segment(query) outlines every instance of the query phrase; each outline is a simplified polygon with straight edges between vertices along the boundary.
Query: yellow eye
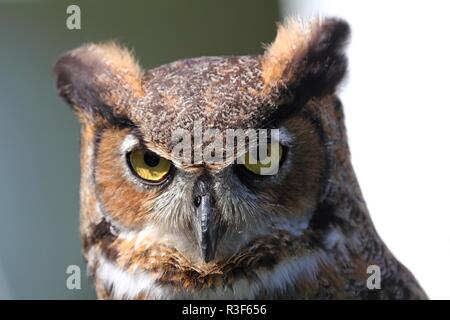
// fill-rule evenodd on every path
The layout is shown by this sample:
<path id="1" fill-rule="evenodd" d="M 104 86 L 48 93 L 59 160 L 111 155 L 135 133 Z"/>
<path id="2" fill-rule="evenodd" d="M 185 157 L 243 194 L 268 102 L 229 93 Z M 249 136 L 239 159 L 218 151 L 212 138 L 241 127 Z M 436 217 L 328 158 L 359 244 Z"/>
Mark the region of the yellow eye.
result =
<path id="1" fill-rule="evenodd" d="M 159 182 L 165 178 L 168 174 L 170 170 L 171 166 L 171 162 L 150 151 L 146 150 L 133 150 L 129 155 L 129 162 L 132 168 L 136 175 L 145 180 L 152 182 Z"/>
<path id="2" fill-rule="evenodd" d="M 260 175 L 274 175 L 278 173 L 279 165 L 283 155 L 283 149 L 280 144 L 275 144 L 273 145 L 269 143 L 267 146 L 267 152 L 262 152 L 261 156 L 259 150 L 252 152 L 250 151 L 246 153 L 243 159 L 243 166 L 249 171 L 255 174 Z"/>

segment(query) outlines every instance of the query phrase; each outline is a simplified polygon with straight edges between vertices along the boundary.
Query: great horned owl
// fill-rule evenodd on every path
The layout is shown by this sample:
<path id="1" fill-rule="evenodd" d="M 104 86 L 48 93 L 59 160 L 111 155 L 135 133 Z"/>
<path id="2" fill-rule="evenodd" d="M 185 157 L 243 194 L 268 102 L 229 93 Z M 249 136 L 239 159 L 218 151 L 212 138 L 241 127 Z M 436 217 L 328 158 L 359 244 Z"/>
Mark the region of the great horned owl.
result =
<path id="1" fill-rule="evenodd" d="M 377 234 L 371 221 L 351 165 L 341 104 L 335 90 L 345 75 L 347 62 L 343 49 L 350 34 L 348 23 L 330 17 L 303 22 L 291 18 L 280 26 L 275 40 L 262 55 L 194 58 L 178 61 L 143 72 L 128 51 L 115 44 L 88 44 L 65 54 L 56 62 L 55 71 L 60 95 L 71 105 L 81 122 L 81 231 L 84 254 L 93 277 L 99 298 L 157 299 L 272 298 L 318 299 L 375 298 L 417 299 L 427 297 L 413 276 L 389 251 Z M 219 131 L 278 128 L 280 148 L 277 173 L 262 176 L 257 163 L 236 162 L 234 158 L 222 162 L 184 161 L 173 153 L 175 142 L 172 134 L 179 129 L 191 132 L 199 121 L 206 128 L 213 128 Z M 372 288 L 367 283 L 369 266 L 377 267 L 381 275 L 378 287 Z"/>

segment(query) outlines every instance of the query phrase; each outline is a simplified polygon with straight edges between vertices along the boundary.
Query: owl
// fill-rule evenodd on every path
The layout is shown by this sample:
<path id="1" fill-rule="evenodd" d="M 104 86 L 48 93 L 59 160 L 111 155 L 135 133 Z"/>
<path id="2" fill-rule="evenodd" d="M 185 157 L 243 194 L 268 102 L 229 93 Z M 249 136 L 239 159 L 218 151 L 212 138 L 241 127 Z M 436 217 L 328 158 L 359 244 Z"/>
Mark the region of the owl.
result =
<path id="1" fill-rule="evenodd" d="M 173 62 L 150 70 L 141 69 L 131 53 L 115 43 L 88 44 L 62 55 L 54 67 L 58 91 L 81 121 L 81 140 L 80 227 L 84 255 L 99 298 L 104 299 L 426 299 L 426 295 L 412 274 L 393 255 L 379 237 L 372 223 L 351 164 L 343 113 L 337 90 L 346 73 L 347 61 L 344 51 L 350 32 L 349 24 L 337 17 L 306 20 L 290 19 L 279 25 L 275 40 L 259 55 L 191 58 Z M 228 132 L 248 132 L 277 131 L 276 137 L 245 139 L 244 148 L 233 139 L 226 147 L 220 144 Z M 214 141 L 214 161 L 200 157 Z M 177 132 L 188 135 L 186 149 L 177 149 L 182 139 L 175 137 Z M 199 143 L 194 139 L 210 130 L 215 130 Z M 265 147 L 266 152 L 252 156 L 256 144 L 256 149 Z"/>

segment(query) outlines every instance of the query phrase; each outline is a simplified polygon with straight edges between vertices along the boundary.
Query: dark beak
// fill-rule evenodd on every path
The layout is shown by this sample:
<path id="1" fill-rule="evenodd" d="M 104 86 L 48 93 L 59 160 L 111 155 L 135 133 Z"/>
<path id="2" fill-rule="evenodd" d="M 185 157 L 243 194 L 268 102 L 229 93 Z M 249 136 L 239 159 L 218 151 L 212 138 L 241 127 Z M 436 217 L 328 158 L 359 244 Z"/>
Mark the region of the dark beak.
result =
<path id="1" fill-rule="evenodd" d="M 196 189 L 194 193 L 194 204 L 196 212 L 194 226 L 201 251 L 202 258 L 206 263 L 214 259 L 216 252 L 216 248 L 220 235 L 219 221 L 217 213 L 213 191 L 210 182 L 205 178 L 200 178 L 197 182 Z"/>

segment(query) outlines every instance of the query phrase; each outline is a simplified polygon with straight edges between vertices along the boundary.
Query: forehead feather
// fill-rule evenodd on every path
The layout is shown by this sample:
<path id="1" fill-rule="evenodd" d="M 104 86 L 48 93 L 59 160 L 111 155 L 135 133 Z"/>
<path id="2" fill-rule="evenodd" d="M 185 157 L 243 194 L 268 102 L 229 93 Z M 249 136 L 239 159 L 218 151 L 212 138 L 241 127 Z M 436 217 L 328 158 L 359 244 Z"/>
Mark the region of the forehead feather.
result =
<path id="1" fill-rule="evenodd" d="M 275 105 L 273 97 L 263 93 L 263 82 L 261 76 L 260 58 L 256 56 L 235 56 L 233 57 L 205 57 L 178 61 L 147 71 L 143 78 L 143 83 L 145 95 L 133 110 L 130 116 L 134 122 L 138 125 L 145 136 L 156 142 L 167 144 L 170 140 L 170 135 L 177 129 L 192 130 L 195 123 L 201 123 L 203 128 L 215 128 L 220 130 L 258 127 Z"/>

